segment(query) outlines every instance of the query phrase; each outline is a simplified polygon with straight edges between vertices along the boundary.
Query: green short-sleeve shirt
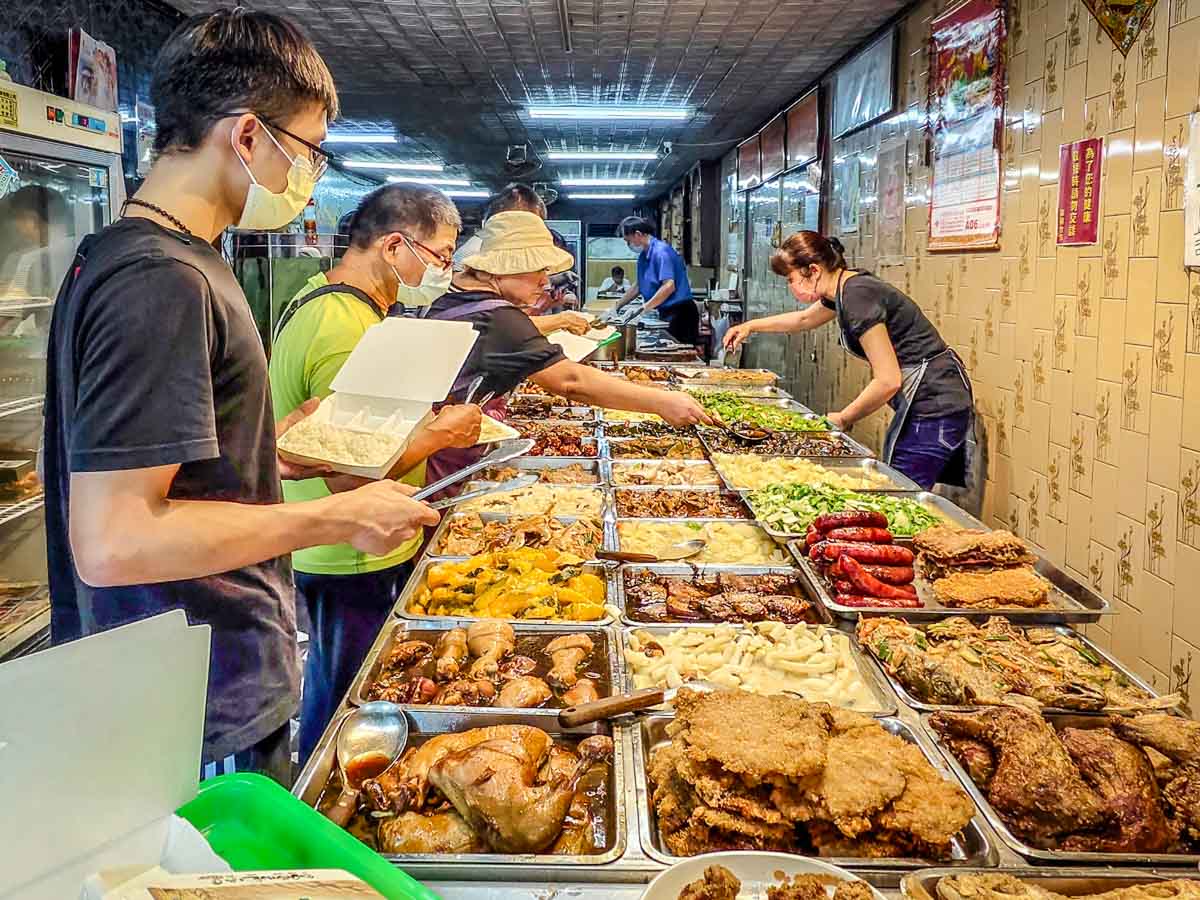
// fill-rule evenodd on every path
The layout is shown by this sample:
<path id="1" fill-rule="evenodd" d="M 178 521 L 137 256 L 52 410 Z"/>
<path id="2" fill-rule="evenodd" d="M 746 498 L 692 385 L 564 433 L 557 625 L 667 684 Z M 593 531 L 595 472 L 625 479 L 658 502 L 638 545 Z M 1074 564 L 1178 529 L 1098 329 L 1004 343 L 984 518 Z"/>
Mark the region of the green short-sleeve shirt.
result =
<path id="1" fill-rule="evenodd" d="M 331 392 L 330 384 L 367 329 L 380 321 L 382 315 L 349 293 L 330 293 L 303 305 L 283 330 L 273 347 L 269 370 L 275 415 L 281 419 L 310 397 L 326 398 Z M 420 535 L 388 555 L 380 558 L 360 552 L 349 544 L 318 546 L 296 551 L 291 555 L 295 570 L 309 574 L 343 575 L 378 571 L 398 565 L 412 558 L 420 547 Z M 322 478 L 285 482 L 283 486 L 285 501 L 296 502 L 317 499 L 331 494 Z M 296 297 L 304 296 L 328 284 L 325 273 L 318 273 L 308 280 Z M 424 484 L 425 468 L 423 463 L 401 480 L 419 487 Z"/>

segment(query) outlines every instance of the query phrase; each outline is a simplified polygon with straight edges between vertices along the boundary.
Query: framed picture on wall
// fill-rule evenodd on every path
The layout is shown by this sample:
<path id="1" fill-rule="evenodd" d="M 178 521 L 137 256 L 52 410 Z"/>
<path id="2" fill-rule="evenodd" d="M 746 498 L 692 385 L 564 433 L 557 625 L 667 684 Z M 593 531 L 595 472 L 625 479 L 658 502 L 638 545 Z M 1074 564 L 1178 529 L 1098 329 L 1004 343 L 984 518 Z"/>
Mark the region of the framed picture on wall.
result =
<path id="1" fill-rule="evenodd" d="M 895 65 L 896 49 L 896 28 L 889 28 L 883 35 L 845 64 L 834 76 L 833 118 L 833 137 L 840 137 L 862 128 L 892 113 L 896 104 Z"/>
<path id="2" fill-rule="evenodd" d="M 819 117 L 818 92 L 815 88 L 786 111 L 786 167 L 790 169 L 811 162 L 819 155 Z"/>
<path id="3" fill-rule="evenodd" d="M 744 191 L 755 187 L 762 183 L 761 168 L 760 139 L 758 134 L 741 143 L 738 148 L 737 190 Z"/>
<path id="4" fill-rule="evenodd" d="M 767 181 L 784 171 L 786 161 L 785 146 L 786 118 L 781 114 L 764 127 L 760 133 L 761 177 L 762 181 Z"/>

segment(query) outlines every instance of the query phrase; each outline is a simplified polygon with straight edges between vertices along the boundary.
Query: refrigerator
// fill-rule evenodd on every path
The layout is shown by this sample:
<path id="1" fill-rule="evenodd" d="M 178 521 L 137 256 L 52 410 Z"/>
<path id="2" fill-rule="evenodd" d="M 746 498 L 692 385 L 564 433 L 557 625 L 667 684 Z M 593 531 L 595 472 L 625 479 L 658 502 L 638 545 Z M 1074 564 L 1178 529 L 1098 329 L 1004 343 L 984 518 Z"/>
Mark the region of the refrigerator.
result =
<path id="1" fill-rule="evenodd" d="M 0 81 L 0 660 L 37 649 L 49 640 L 49 615 L 43 496 L 34 465 L 41 434 L 47 338 L 54 300 L 80 239 L 112 222 L 125 198 L 121 161 L 121 121 L 118 112 L 100 110 L 7 81 Z"/>

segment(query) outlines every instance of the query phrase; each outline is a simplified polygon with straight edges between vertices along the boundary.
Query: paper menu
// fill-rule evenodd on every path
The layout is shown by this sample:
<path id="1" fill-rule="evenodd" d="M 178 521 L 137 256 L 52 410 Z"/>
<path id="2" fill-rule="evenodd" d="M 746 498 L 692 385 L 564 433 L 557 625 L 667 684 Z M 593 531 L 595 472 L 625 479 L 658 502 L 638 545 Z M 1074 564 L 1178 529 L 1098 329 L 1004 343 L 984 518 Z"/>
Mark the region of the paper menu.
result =
<path id="1" fill-rule="evenodd" d="M 564 330 L 560 330 L 547 334 L 547 340 L 560 346 L 567 358 L 575 362 L 580 362 L 596 351 L 599 342 L 589 336 L 578 336 Z M 616 329 L 612 329 L 606 336 L 610 336 Z"/>
<path id="2" fill-rule="evenodd" d="M 176 610 L 0 665 L 0 810 L 0 898 L 36 900 L 77 896 L 83 879 L 100 868 L 142 861 L 129 855 L 161 852 L 172 811 L 195 796 L 199 776 L 209 658 L 210 627 L 188 625 L 185 613 Z"/>

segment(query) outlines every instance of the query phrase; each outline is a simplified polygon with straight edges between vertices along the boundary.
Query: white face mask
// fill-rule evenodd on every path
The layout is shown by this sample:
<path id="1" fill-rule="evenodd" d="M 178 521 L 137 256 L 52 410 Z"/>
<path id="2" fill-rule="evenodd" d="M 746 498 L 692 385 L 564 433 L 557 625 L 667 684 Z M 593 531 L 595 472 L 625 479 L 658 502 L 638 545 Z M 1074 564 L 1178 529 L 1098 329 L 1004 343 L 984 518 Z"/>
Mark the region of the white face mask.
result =
<path id="1" fill-rule="evenodd" d="M 291 161 L 287 177 L 287 186 L 283 193 L 275 193 L 257 182 L 249 167 L 236 150 L 236 134 L 231 134 L 231 140 L 238 158 L 250 179 L 244 209 L 234 228 L 248 230 L 272 230 L 282 227 L 292 221 L 304 208 L 311 197 L 317 181 L 317 176 L 310 160 L 301 155 L 294 158 L 288 157 L 287 152 L 264 125 L 264 131 L 281 153 Z"/>
<path id="2" fill-rule="evenodd" d="M 447 292 L 451 284 L 453 274 L 451 270 L 444 270 L 437 265 L 426 263 L 420 282 L 416 285 L 410 285 L 406 283 L 394 266 L 391 267 L 398 280 L 396 302 L 401 303 L 406 307 L 424 307 L 430 305 Z M 405 245 L 418 260 L 424 261 L 403 235 Z"/>

